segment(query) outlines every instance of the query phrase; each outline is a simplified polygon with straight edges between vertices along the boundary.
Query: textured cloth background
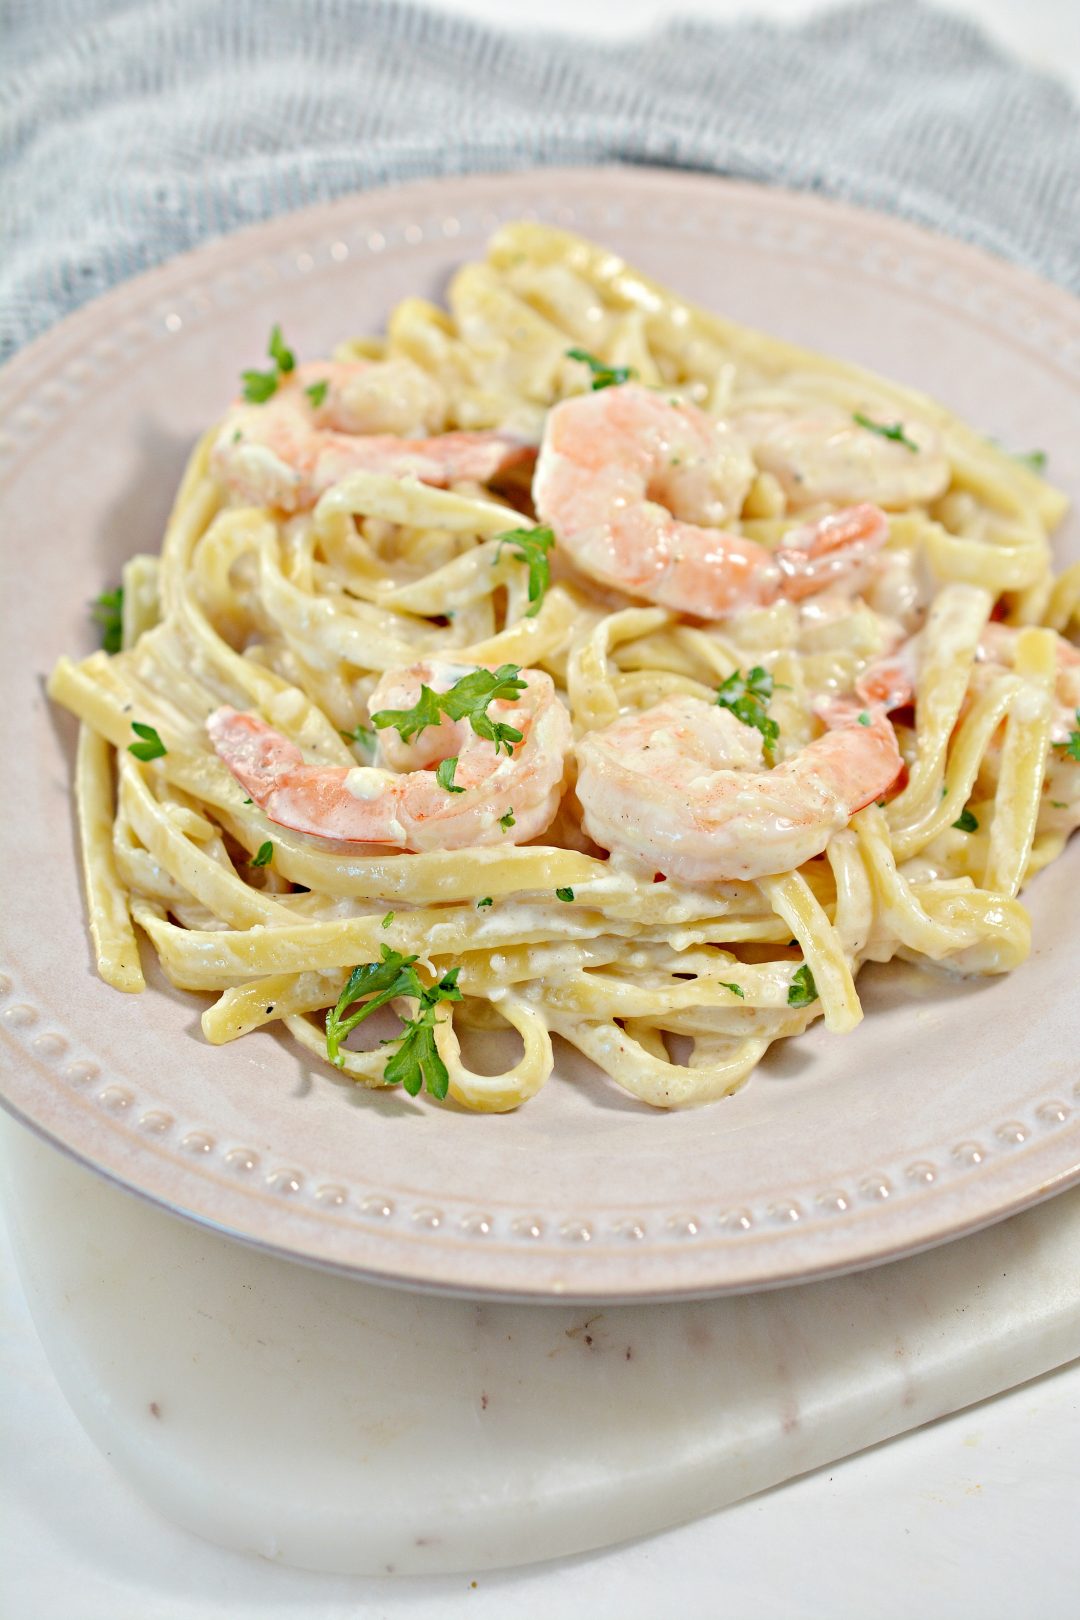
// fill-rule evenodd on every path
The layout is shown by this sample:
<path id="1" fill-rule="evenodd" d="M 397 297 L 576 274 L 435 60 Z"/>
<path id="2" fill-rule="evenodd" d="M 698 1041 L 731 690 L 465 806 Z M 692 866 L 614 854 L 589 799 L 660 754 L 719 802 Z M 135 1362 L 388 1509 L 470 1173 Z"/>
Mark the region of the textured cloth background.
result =
<path id="1" fill-rule="evenodd" d="M 593 44 L 555 35 L 507 33 L 388 0 L 1 0 L 0 357 L 105 288 L 216 233 L 349 191 L 416 176 L 619 159 L 693 167 L 813 189 L 893 211 L 996 250 L 1080 291 L 1080 111 L 1063 85 L 1002 55 L 971 24 L 909 0 L 843 7 L 796 28 L 746 21 L 723 26 L 679 20 L 625 44 Z"/>

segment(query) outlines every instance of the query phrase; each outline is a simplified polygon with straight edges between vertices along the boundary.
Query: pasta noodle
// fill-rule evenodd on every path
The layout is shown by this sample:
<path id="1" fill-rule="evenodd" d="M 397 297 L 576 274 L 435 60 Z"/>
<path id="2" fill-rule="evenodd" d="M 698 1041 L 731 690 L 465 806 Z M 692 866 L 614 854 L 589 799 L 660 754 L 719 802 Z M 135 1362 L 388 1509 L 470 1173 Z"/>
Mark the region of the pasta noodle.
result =
<path id="1" fill-rule="evenodd" d="M 75 786 L 90 928 L 100 977 L 120 991 L 144 989 L 137 935 L 146 937 L 174 986 L 215 997 L 201 1020 L 214 1045 L 278 1022 L 310 1053 L 328 1057 L 327 1022 L 355 968 L 416 959 L 392 1005 L 431 1039 L 450 1097 L 472 1110 L 511 1110 L 537 1093 L 554 1069 L 553 1036 L 571 1044 L 637 1099 L 660 1108 L 705 1102 L 740 1087 L 775 1039 L 798 1034 L 818 1015 L 839 1035 L 863 1016 L 854 980 L 863 962 L 903 957 L 963 973 L 1006 973 L 1028 954 L 1031 928 L 1018 894 L 1027 877 L 1058 855 L 1080 815 L 1076 656 L 1063 637 L 1080 619 L 1080 563 L 1053 578 L 1049 539 L 1065 500 L 1034 471 L 920 394 L 700 311 L 598 246 L 530 222 L 500 229 L 484 262 L 463 266 L 449 288 L 447 311 L 410 296 L 392 312 L 385 337 L 347 341 L 330 363 L 404 416 L 393 434 L 464 458 L 441 487 L 385 449 L 326 478 L 313 461 L 311 498 L 245 427 L 266 401 L 235 417 L 240 487 L 221 476 L 221 427 L 193 451 L 158 557 L 136 556 L 124 569 L 122 650 L 57 664 L 48 690 L 80 720 Z M 630 376 L 659 401 L 730 423 L 754 451 L 726 530 L 775 558 L 846 503 L 812 487 L 831 422 L 859 422 L 863 462 L 911 479 L 937 455 L 945 471 L 937 493 L 886 496 L 888 544 L 852 583 L 702 615 L 615 582 L 555 536 L 546 590 L 526 457 L 515 465 L 505 446 L 539 444 L 558 400 L 598 400 Z M 391 671 L 443 662 L 459 670 L 520 668 L 569 712 L 575 740 L 543 830 L 513 842 L 522 802 L 456 847 L 349 841 L 270 820 L 206 732 L 212 713 L 254 714 L 321 770 L 368 783 L 373 696 Z M 892 705 L 902 776 L 820 840 L 818 852 L 781 869 L 703 876 L 659 868 L 633 840 L 600 844 L 601 811 L 583 815 L 588 773 L 614 769 L 581 740 L 620 736 L 658 706 L 711 705 L 735 716 L 779 782 L 821 735 L 820 709 L 899 656 L 911 673 L 910 701 Z M 342 1045 L 336 1061 L 347 1077 L 374 1088 L 391 1082 L 386 1045 Z M 521 1056 L 495 1076 L 470 1068 L 479 1031 L 512 1033 Z M 291 357 L 276 333 L 268 394 L 299 396 Z M 490 769 L 523 780 L 526 747 L 487 742 Z M 468 457 L 500 444 L 507 464 L 477 476 Z M 257 503 L 245 489 L 273 473 L 275 495 Z M 317 423 L 328 383 L 305 386 Z M 760 840 L 768 846 L 775 818 L 763 804 Z M 393 738 L 378 732 L 383 766 Z"/>

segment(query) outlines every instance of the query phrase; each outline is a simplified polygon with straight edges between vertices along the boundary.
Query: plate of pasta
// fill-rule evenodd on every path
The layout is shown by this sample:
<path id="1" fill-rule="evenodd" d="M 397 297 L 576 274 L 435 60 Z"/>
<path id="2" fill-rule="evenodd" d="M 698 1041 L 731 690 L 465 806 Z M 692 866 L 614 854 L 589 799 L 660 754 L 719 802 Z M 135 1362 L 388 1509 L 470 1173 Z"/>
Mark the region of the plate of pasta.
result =
<path id="1" fill-rule="evenodd" d="M 889 1259 L 998 1219 L 1080 1177 L 1073 832 L 1080 815 L 1080 537 L 1068 503 L 1080 490 L 1080 307 L 1064 293 L 964 246 L 823 200 L 666 171 L 584 171 L 446 180 L 348 199 L 243 232 L 138 279 L 62 323 L 3 373 L 8 771 L 2 1006 L 7 1104 L 57 1143 L 132 1189 L 247 1241 L 296 1257 L 411 1286 L 533 1297 L 651 1298 L 775 1285 Z"/>

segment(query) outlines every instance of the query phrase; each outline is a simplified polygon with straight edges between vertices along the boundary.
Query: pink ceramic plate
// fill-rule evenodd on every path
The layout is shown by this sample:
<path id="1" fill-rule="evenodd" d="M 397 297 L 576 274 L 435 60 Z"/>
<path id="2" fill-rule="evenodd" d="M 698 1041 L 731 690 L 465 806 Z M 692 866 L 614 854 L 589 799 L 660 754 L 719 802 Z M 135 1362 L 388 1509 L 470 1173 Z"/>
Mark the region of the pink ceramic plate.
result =
<path id="1" fill-rule="evenodd" d="M 500 221 L 531 213 L 602 240 L 703 304 L 927 389 L 1004 444 L 1047 450 L 1053 475 L 1080 498 L 1080 304 L 1022 271 L 905 225 L 805 196 L 664 172 L 612 169 L 447 180 L 347 199 L 246 231 L 142 277 L 75 315 L 25 352 L 2 375 L 3 692 L 2 1083 L 9 1107 L 67 1150 L 142 1195 L 265 1248 L 391 1282 L 524 1297 L 647 1298 L 765 1287 L 883 1261 L 987 1224 L 1080 1178 L 1080 933 L 1073 919 L 1080 841 L 1029 889 L 1036 944 L 1031 960 L 1010 978 L 956 984 L 897 964 L 860 977 L 867 1018 L 853 1036 L 833 1039 L 820 1027 L 775 1048 L 742 1093 L 697 1112 L 656 1114 L 569 1055 L 544 1092 L 514 1115 L 482 1117 L 349 1088 L 272 1032 L 214 1050 L 200 1038 L 201 1000 L 161 986 L 127 998 L 96 980 L 88 951 L 69 797 L 74 725 L 45 702 L 41 680 L 59 653 L 96 644 L 86 607 L 134 550 L 154 550 L 192 438 L 220 411 L 277 319 L 300 354 L 319 355 L 344 334 L 375 329 L 404 294 L 433 294 Z M 1060 536 L 1060 557 L 1080 556 L 1080 527 L 1074 517 Z"/>

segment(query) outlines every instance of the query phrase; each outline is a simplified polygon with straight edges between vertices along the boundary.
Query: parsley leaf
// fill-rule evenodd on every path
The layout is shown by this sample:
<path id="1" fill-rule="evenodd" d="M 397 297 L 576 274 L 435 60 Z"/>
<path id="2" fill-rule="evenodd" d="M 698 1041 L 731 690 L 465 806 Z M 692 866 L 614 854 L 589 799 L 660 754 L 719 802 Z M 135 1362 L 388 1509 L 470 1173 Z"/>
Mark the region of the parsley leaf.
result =
<path id="1" fill-rule="evenodd" d="M 727 989 L 736 996 L 741 999 L 745 999 L 745 990 L 737 983 L 720 981 L 721 987 Z"/>
<path id="2" fill-rule="evenodd" d="M 260 404 L 270 399 L 278 388 L 279 372 L 275 369 L 262 372 L 255 370 L 246 370 L 242 372 L 243 396 L 249 403 Z"/>
<path id="3" fill-rule="evenodd" d="M 516 823 L 512 807 L 500 819 L 500 825 L 504 831 L 513 827 Z"/>
<path id="4" fill-rule="evenodd" d="M 573 902 L 575 898 L 573 887 L 560 887 L 555 890 L 556 898 L 563 902 Z"/>
<path id="5" fill-rule="evenodd" d="M 494 562 L 498 562 L 504 546 L 511 546 L 514 554 L 528 566 L 528 601 L 533 604 L 526 613 L 526 617 L 533 617 L 538 613 L 550 582 L 550 568 L 547 553 L 554 544 L 554 534 L 549 526 L 539 526 L 531 529 L 515 529 L 496 536 L 497 546 Z"/>
<path id="6" fill-rule="evenodd" d="M 767 707 L 774 690 L 774 677 L 761 666 L 754 666 L 745 677 L 741 671 L 736 670 L 717 688 L 716 705 L 730 710 L 741 723 L 758 729 L 762 735 L 766 752 L 771 754 L 780 733 L 778 723 L 767 716 Z"/>
<path id="7" fill-rule="evenodd" d="M 1046 451 L 1034 450 L 1029 452 L 1012 452 L 1013 459 L 1029 468 L 1033 472 L 1041 474 L 1046 468 L 1048 459 Z"/>
<path id="8" fill-rule="evenodd" d="M 476 903 L 477 909 L 491 907 L 493 903 L 492 897 L 485 897 L 478 900 Z"/>
<path id="9" fill-rule="evenodd" d="M 404 1023 L 402 1034 L 389 1044 L 397 1044 L 398 1050 L 388 1061 L 384 1070 L 384 1079 L 391 1084 L 401 1083 L 409 1095 L 416 1096 L 425 1083 L 429 1094 L 440 1100 L 445 1098 L 448 1088 L 448 1072 L 436 1048 L 434 1033 L 436 1007 L 443 1001 L 460 1001 L 462 997 L 456 981 L 460 970 L 454 967 L 433 986 L 420 991 L 418 1015 Z"/>
<path id="10" fill-rule="evenodd" d="M 466 789 L 454 783 L 454 776 L 458 762 L 458 756 L 452 756 L 441 760 L 436 771 L 436 779 L 440 787 L 450 793 L 463 793 Z"/>
<path id="11" fill-rule="evenodd" d="M 874 421 L 861 412 L 853 412 L 853 420 L 860 426 L 888 440 L 902 444 L 912 453 L 919 453 L 919 446 L 907 436 L 901 421 L 891 424 L 879 423 Z"/>
<path id="12" fill-rule="evenodd" d="M 379 730 L 389 727 L 397 729 L 403 741 L 407 742 L 429 726 L 437 726 L 441 719 L 441 696 L 422 683 L 419 698 L 411 709 L 394 709 L 380 710 L 371 716 L 373 726 Z"/>
<path id="13" fill-rule="evenodd" d="M 254 867 L 265 867 L 272 861 L 274 845 L 269 840 L 262 843 L 250 863 Z"/>
<path id="14" fill-rule="evenodd" d="M 102 629 L 102 649 L 109 654 L 114 654 L 121 650 L 122 640 L 122 616 L 124 591 L 121 585 L 113 591 L 103 593 L 93 602 L 91 610 L 94 619 Z"/>
<path id="15" fill-rule="evenodd" d="M 1080 729 L 1074 729 L 1070 734 L 1067 741 L 1053 744 L 1055 748 L 1063 752 L 1066 757 L 1080 763 Z M 1075 713 L 1078 728 L 1080 726 L 1080 708 Z"/>
<path id="16" fill-rule="evenodd" d="M 799 1008 L 807 1006 L 818 999 L 818 993 L 812 972 L 808 964 L 804 963 L 795 973 L 789 985 L 787 1000 L 789 1006 Z"/>
<path id="17" fill-rule="evenodd" d="M 871 722 L 870 716 L 868 712 L 864 710 L 859 713 L 857 720 L 859 724 L 866 727 L 870 726 Z"/>
<path id="18" fill-rule="evenodd" d="M 128 751 L 141 761 L 148 762 L 166 755 L 167 750 L 155 728 L 143 723 L 132 721 L 132 729 L 141 740 L 128 745 Z"/>
<path id="19" fill-rule="evenodd" d="M 279 327 L 276 323 L 271 330 L 267 351 L 274 364 L 273 368 L 265 371 L 249 370 L 242 372 L 243 396 L 250 403 L 261 404 L 270 399 L 277 390 L 281 378 L 295 368 L 295 355 L 285 344 Z"/>
<path id="20" fill-rule="evenodd" d="M 327 1056 L 331 1063 L 340 1068 L 345 1063 L 340 1051 L 341 1044 L 354 1029 L 379 1007 L 396 997 L 405 995 L 418 998 L 422 994 L 423 986 L 415 970 L 416 956 L 405 956 L 383 944 L 380 948 L 381 961 L 354 966 L 334 1008 L 328 1011 L 325 1024 Z M 362 1003 L 356 1012 L 347 1014 L 348 1007 Z"/>
<path id="21" fill-rule="evenodd" d="M 523 733 L 508 724 L 494 721 L 487 715 L 487 707 L 494 701 L 514 701 L 527 684 L 519 678 L 520 665 L 504 664 L 494 671 L 481 667 L 462 677 L 446 692 L 436 693 L 422 684 L 418 702 L 409 710 L 380 710 L 371 716 L 373 725 L 378 729 L 393 727 L 406 743 L 426 727 L 439 724 L 441 715 L 445 714 L 456 721 L 467 717 L 474 732 L 512 755 L 514 745 L 522 740 Z"/>
<path id="22" fill-rule="evenodd" d="M 322 379 L 306 387 L 304 391 L 314 409 L 318 409 L 324 402 L 329 386 L 328 380 Z"/>
<path id="23" fill-rule="evenodd" d="M 966 833 L 972 833 L 978 830 L 979 826 L 978 820 L 970 810 L 965 807 L 958 819 L 951 825 L 956 829 Z"/>
<path id="24" fill-rule="evenodd" d="M 632 368 L 624 366 L 610 366 L 583 349 L 575 347 L 565 351 L 566 357 L 584 364 L 589 368 L 592 374 L 592 390 L 597 391 L 613 385 L 620 385 L 632 379 L 636 374 Z"/>
<path id="25" fill-rule="evenodd" d="M 280 326 L 275 323 L 271 330 L 268 346 L 268 354 L 274 361 L 280 373 L 287 374 L 295 368 L 295 357 L 292 351 L 286 346 L 282 337 Z"/>
<path id="26" fill-rule="evenodd" d="M 388 928 L 392 923 L 396 913 L 391 909 L 382 919 L 381 926 L 384 929 Z"/>
<path id="27" fill-rule="evenodd" d="M 340 734 L 345 741 L 359 745 L 362 750 L 370 756 L 373 755 L 376 743 L 376 736 L 373 730 L 359 724 L 351 731 L 341 729 Z"/>

